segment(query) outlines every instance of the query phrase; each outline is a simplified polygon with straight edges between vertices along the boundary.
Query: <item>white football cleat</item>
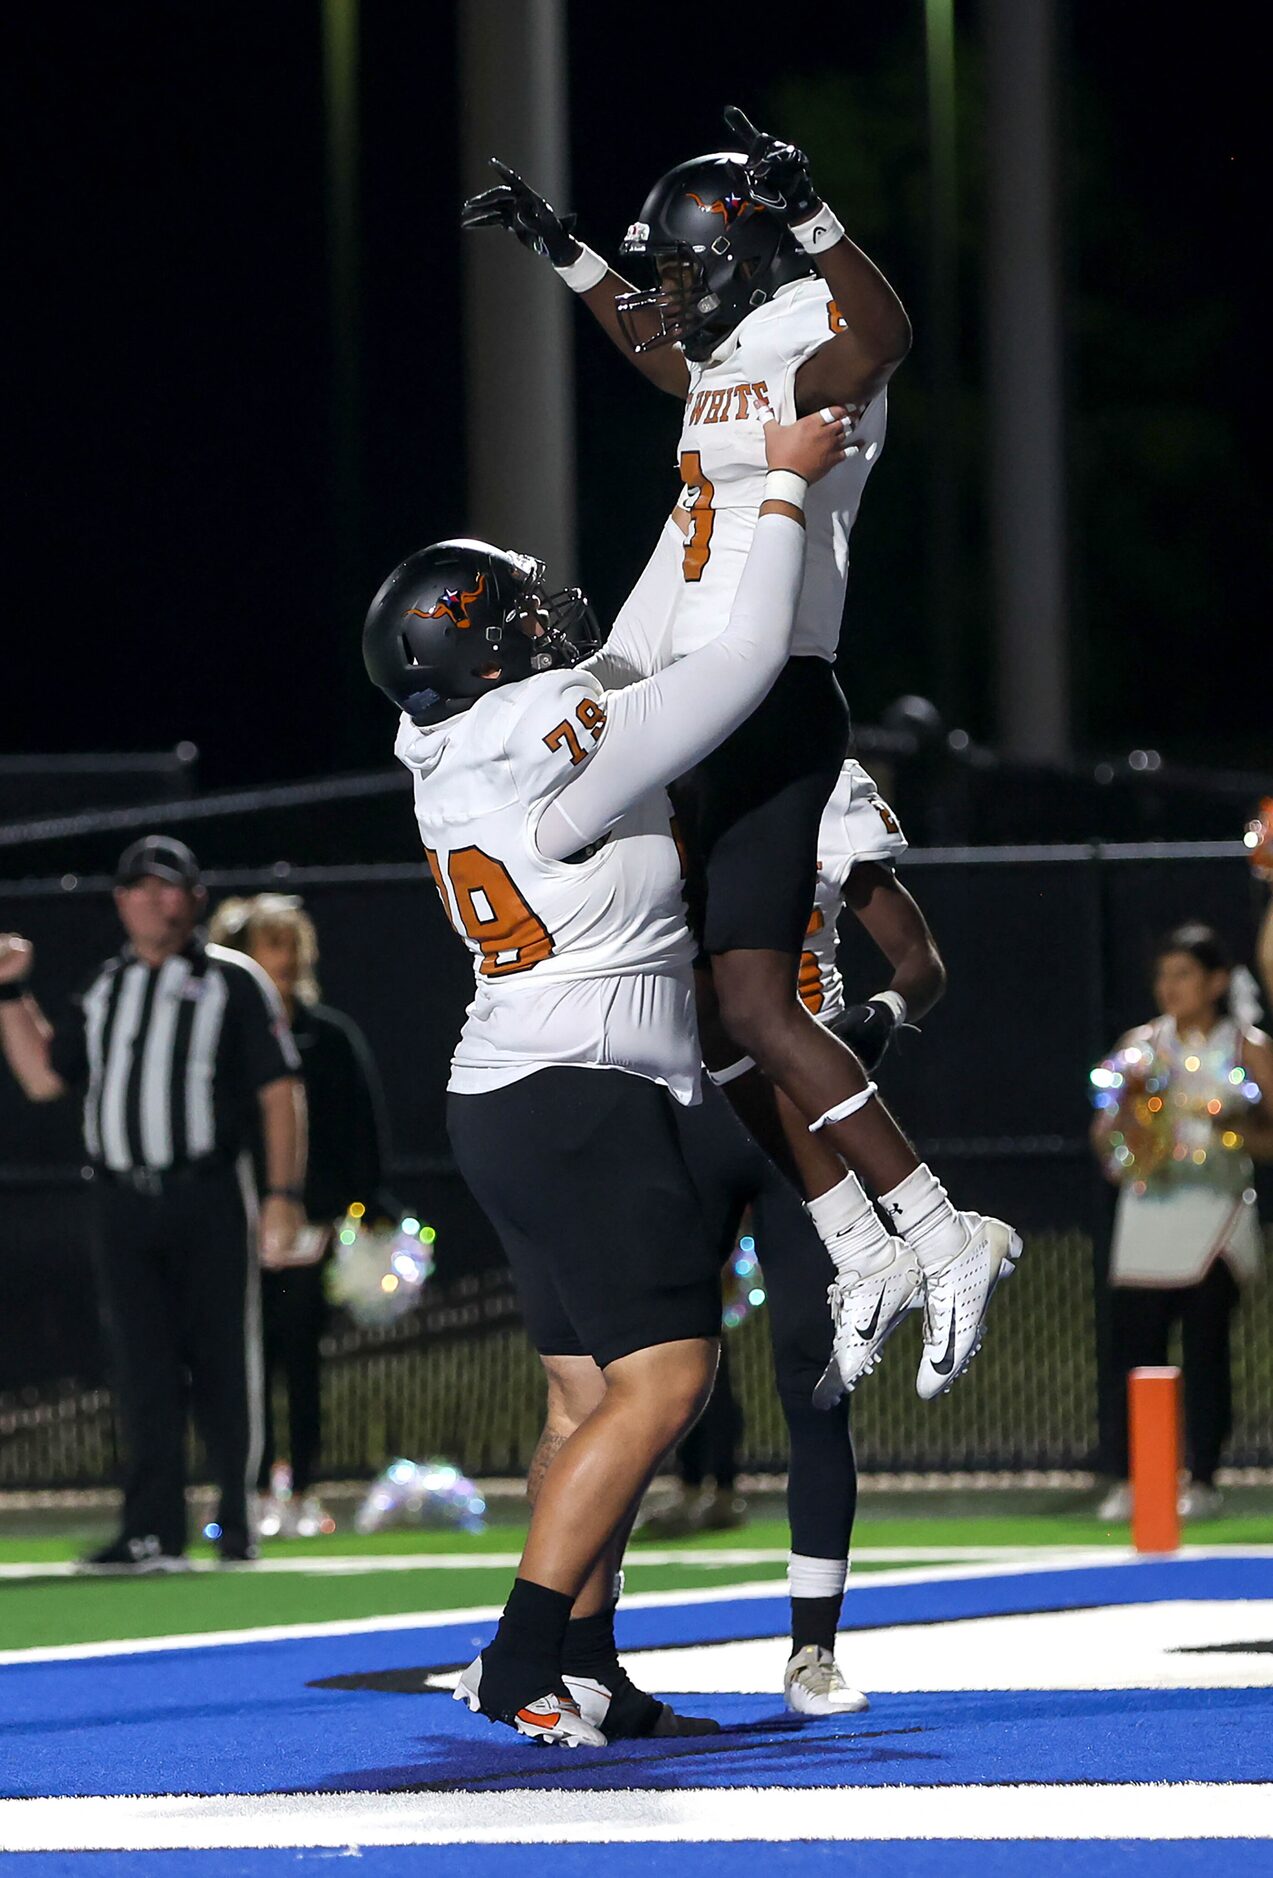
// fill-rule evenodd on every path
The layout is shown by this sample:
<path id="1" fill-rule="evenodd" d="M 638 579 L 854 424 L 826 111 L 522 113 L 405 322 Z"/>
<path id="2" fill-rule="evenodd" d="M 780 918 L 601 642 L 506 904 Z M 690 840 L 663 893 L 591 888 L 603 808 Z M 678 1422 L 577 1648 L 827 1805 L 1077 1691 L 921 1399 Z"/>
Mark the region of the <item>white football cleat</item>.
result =
<path id="1" fill-rule="evenodd" d="M 832 1357 L 812 1396 L 816 1407 L 829 1408 L 876 1366 L 883 1345 L 921 1295 L 921 1272 L 912 1252 L 902 1239 L 894 1239 L 895 1255 L 891 1264 L 866 1277 L 835 1280 L 827 1292 L 833 1323 Z"/>
<path id="2" fill-rule="evenodd" d="M 489 1721 L 502 1721 L 527 1738 L 546 1745 L 606 1747 L 606 1736 L 583 1717 L 575 1700 L 568 1696 L 551 1691 L 521 1706 L 509 1717 L 491 1715 L 481 1705 L 482 1659 L 480 1655 L 461 1675 L 453 1692 L 453 1699 L 464 1702 L 473 1713 L 484 1715 Z"/>
<path id="3" fill-rule="evenodd" d="M 805 1645 L 790 1658 L 784 1674 L 784 1699 L 787 1709 L 799 1714 L 826 1715 L 864 1712 L 871 1706 L 865 1694 L 848 1686 L 837 1664 L 833 1652 L 820 1645 Z"/>
<path id="4" fill-rule="evenodd" d="M 924 1321 L 924 1347 L 915 1384 L 920 1398 L 930 1401 L 948 1390 L 963 1372 L 980 1347 L 989 1303 L 1000 1280 L 1011 1273 L 1021 1255 L 1022 1241 L 1013 1228 L 1000 1220 L 969 1213 L 959 1216 L 968 1236 L 963 1247 L 940 1269 L 923 1273 Z"/>

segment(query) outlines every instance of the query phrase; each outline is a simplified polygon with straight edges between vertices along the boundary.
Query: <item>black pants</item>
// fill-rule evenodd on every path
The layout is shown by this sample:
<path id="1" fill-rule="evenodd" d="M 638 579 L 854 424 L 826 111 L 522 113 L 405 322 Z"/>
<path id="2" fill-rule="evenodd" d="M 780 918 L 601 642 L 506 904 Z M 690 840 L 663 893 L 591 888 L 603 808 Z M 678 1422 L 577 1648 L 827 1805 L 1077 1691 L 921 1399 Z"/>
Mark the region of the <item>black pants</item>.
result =
<path id="1" fill-rule="evenodd" d="M 673 801 L 688 858 L 687 913 L 691 930 L 705 955 L 740 949 L 766 949 L 800 955 L 810 916 L 822 813 L 839 776 L 848 745 L 849 713 L 831 665 L 815 656 L 790 658 L 767 696 L 747 720 L 672 789 Z"/>
<path id="2" fill-rule="evenodd" d="M 248 1531 L 247 1493 L 255 1479 L 260 1443 L 260 1345 L 258 1272 L 249 1241 L 243 1198 L 234 1168 L 226 1166 L 166 1181 L 162 1192 L 147 1195 L 103 1177 L 98 1180 L 96 1265 L 118 1418 L 125 1445 L 123 1535 L 128 1537 L 157 1536 L 165 1552 L 180 1553 L 186 1544 L 185 1445 L 187 1410 L 192 1406 L 220 1498 L 218 1520 L 227 1539 L 241 1539 Z"/>
<path id="3" fill-rule="evenodd" d="M 326 1262 L 313 1265 L 261 1271 L 264 1348 L 264 1438 L 258 1483 L 262 1491 L 267 1490 L 276 1450 L 272 1396 L 275 1376 L 281 1371 L 286 1381 L 288 1413 L 288 1448 L 294 1494 L 308 1492 L 316 1475 L 321 1440 L 321 1388 L 319 1343 L 328 1318 L 325 1285 Z"/>
<path id="4" fill-rule="evenodd" d="M 850 1430 L 848 1396 L 828 1412 L 814 1409 L 810 1397 L 831 1356 L 833 1332 L 826 1291 L 833 1276 L 831 1261 L 796 1192 L 739 1123 L 722 1093 L 705 1080 L 703 1104 L 677 1113 L 682 1150 L 698 1192 L 711 1243 L 722 1263 L 734 1247 L 742 1212 L 750 1204 L 757 1252 L 764 1276 L 776 1384 L 790 1439 L 787 1502 L 793 1552 L 815 1558 L 847 1557 L 857 1498 L 857 1472 Z"/>
<path id="5" fill-rule="evenodd" d="M 1230 1353 L 1231 1317 L 1239 1299 L 1238 1287 L 1226 1262 L 1218 1258 L 1200 1284 L 1176 1288 L 1118 1286 L 1113 1288 L 1112 1315 L 1114 1361 L 1120 1384 L 1113 1416 L 1111 1464 L 1117 1478 L 1127 1479 L 1129 1466 L 1126 1377 L 1131 1368 L 1161 1366 L 1167 1362 L 1169 1333 L 1176 1320 L 1181 1324 L 1187 1462 L 1193 1479 L 1210 1485 L 1233 1422 Z"/>
<path id="6" fill-rule="evenodd" d="M 719 1364 L 709 1402 L 694 1426 L 684 1438 L 676 1451 L 677 1474 L 686 1488 L 697 1489 L 710 1477 L 723 1492 L 732 1492 L 737 1477 L 737 1451 L 743 1428 L 743 1417 L 732 1387 L 727 1340 L 722 1340 Z"/>
<path id="7" fill-rule="evenodd" d="M 706 1240 L 696 1192 L 683 1160 L 673 1113 L 678 1106 L 660 1085 L 619 1070 L 563 1066 L 544 1069 L 501 1089 L 447 1097 L 448 1130 L 459 1170 L 500 1239 L 513 1274 L 528 1334 L 541 1355 L 590 1355 L 600 1367 L 665 1342 L 717 1338 L 720 1327 L 719 1269 Z"/>

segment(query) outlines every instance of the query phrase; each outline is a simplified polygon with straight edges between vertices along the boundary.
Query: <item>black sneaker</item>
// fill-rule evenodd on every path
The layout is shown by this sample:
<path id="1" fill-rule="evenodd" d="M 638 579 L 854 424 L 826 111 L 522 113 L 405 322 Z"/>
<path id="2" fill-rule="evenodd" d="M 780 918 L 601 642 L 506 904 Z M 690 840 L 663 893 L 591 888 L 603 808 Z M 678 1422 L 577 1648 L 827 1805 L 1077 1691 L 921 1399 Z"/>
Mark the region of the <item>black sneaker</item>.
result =
<path id="1" fill-rule="evenodd" d="M 127 1572 L 137 1575 L 156 1575 L 189 1570 L 189 1562 L 181 1552 L 166 1552 L 157 1536 L 150 1534 L 142 1536 L 122 1536 L 84 1558 L 80 1563 L 81 1570 Z"/>

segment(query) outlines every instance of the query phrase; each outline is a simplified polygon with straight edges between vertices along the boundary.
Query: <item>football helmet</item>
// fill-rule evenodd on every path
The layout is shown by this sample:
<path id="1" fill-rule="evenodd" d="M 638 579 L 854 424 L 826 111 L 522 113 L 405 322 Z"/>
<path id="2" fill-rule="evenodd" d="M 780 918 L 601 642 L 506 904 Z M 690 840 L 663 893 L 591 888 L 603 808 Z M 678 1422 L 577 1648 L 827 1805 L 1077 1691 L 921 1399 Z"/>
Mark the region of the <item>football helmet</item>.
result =
<path id="1" fill-rule="evenodd" d="M 748 158 L 740 152 L 723 152 L 697 157 L 672 169 L 655 185 L 621 243 L 621 254 L 650 257 L 658 275 L 655 287 L 619 296 L 614 304 L 625 336 L 636 353 L 679 342 L 687 357 L 702 362 L 748 313 L 772 298 L 781 286 L 816 273 L 813 263 L 790 234 L 785 219 L 750 193 L 746 172 Z M 649 315 L 655 315 L 658 323 L 651 334 Z"/>
<path id="2" fill-rule="evenodd" d="M 579 588 L 547 593 L 543 562 L 472 539 L 456 539 L 432 545 L 406 558 L 387 578 L 372 601 L 363 629 L 363 659 L 371 680 L 418 724 L 431 723 L 466 708 L 489 691 L 549 669 L 572 666 L 602 643 L 591 607 Z"/>

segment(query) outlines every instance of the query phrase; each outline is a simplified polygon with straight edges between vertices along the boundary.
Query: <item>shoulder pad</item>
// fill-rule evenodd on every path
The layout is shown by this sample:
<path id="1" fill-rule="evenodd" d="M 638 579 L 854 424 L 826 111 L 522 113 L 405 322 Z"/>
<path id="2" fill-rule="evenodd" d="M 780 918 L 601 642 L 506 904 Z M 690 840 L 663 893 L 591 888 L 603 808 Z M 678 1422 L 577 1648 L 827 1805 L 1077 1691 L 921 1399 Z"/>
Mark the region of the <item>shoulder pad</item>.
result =
<path id="1" fill-rule="evenodd" d="M 603 689 L 592 674 L 576 669 L 543 674 L 525 683 L 522 705 L 505 738 L 505 749 L 514 785 L 521 800 L 528 805 L 551 798 L 581 769 L 601 739 L 607 721 Z"/>
<path id="2" fill-rule="evenodd" d="M 878 790 L 873 779 L 862 765 L 851 759 L 845 764 L 825 810 L 819 835 L 819 856 L 828 875 L 842 883 L 857 864 L 871 860 L 895 866 L 904 855 L 908 845 L 897 817 Z"/>

